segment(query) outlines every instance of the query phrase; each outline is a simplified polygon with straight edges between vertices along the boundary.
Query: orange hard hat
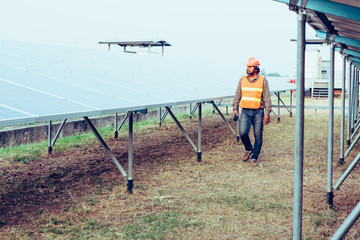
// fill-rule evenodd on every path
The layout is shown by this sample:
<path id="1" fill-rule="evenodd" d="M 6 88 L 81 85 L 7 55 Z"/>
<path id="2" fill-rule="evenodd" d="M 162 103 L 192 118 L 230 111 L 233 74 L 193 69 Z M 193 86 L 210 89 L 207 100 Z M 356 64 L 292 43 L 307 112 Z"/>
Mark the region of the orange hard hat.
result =
<path id="1" fill-rule="evenodd" d="M 253 57 L 251 57 L 248 61 L 246 65 L 249 66 L 260 66 L 259 60 L 257 58 Z"/>

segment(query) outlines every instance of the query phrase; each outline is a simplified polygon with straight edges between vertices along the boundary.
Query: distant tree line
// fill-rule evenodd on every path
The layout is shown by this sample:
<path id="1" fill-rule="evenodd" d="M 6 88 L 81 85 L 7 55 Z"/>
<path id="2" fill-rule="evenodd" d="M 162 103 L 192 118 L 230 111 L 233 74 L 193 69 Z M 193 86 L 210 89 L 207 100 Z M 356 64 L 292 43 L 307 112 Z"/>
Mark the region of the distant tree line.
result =
<path id="1" fill-rule="evenodd" d="M 281 76 L 278 72 L 272 73 L 268 73 L 267 75 L 266 69 L 261 69 L 261 75 L 265 76 L 280 77 Z"/>
<path id="2" fill-rule="evenodd" d="M 280 77 L 281 75 L 279 73 L 275 72 L 276 73 L 271 73 L 267 74 L 267 76 Z"/>

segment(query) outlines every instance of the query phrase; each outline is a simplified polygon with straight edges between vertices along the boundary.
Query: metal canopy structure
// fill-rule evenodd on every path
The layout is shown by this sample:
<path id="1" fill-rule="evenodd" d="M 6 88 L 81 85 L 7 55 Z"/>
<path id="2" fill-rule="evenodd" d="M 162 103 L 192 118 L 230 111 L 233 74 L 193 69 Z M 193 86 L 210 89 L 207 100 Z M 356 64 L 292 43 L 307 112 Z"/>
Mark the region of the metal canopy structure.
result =
<path id="1" fill-rule="evenodd" d="M 119 41 L 99 42 L 99 44 L 106 44 L 108 45 L 108 49 L 110 52 L 110 45 L 118 45 L 124 48 L 124 52 L 135 53 L 137 52 L 127 51 L 126 48 L 129 47 L 148 47 L 150 52 L 150 48 L 153 47 L 162 47 L 162 56 L 164 56 L 164 47 L 167 46 L 171 46 L 169 43 L 164 40 L 161 40 L 157 41 Z"/>
<path id="2" fill-rule="evenodd" d="M 133 183 L 133 116 L 136 111 L 146 113 L 148 109 L 164 107 L 191 145 L 197 154 L 199 162 L 201 159 L 201 109 L 203 103 L 211 103 L 235 136 L 236 134 L 215 104 L 215 100 L 233 98 L 240 74 L 226 67 L 215 63 L 183 59 L 166 58 L 144 55 L 132 55 L 83 49 L 42 45 L 14 42 L 0 41 L 0 86 L 2 93 L 0 100 L 0 127 L 21 124 L 49 121 L 48 140 L 48 149 L 50 154 L 57 138 L 67 119 L 80 117 L 84 119 L 103 147 L 121 173 L 128 181 L 128 191 L 132 193 Z M 103 114 L 115 114 L 115 135 L 127 118 L 129 123 L 128 144 L 128 172 L 125 171 L 94 126 L 88 117 Z M 195 145 L 172 112 L 171 107 L 177 105 L 191 104 L 195 102 L 198 113 L 198 146 Z M 270 91 L 277 94 L 280 102 L 280 92 L 295 90 L 294 84 L 289 83 L 289 78 L 268 78 Z M 53 140 L 51 137 L 52 124 L 56 120 L 63 120 Z M 118 128 L 117 112 L 127 113 Z"/>
<path id="3" fill-rule="evenodd" d="M 294 196 L 294 210 L 293 239 L 301 239 L 302 233 L 302 212 L 303 168 L 304 106 L 304 78 L 305 46 L 307 42 L 305 39 L 305 22 L 316 31 L 316 36 L 322 39 L 322 41 L 330 46 L 330 67 L 329 92 L 329 121 L 328 144 L 328 169 L 327 202 L 331 207 L 333 203 L 333 190 L 337 190 L 347 176 L 359 161 L 359 157 L 356 157 L 348 169 L 335 185 L 332 184 L 333 154 L 334 106 L 334 52 L 338 51 L 343 57 L 342 110 L 341 124 L 340 157 L 339 164 L 344 164 L 344 158 L 360 138 L 360 133 L 356 138 L 352 139 L 359 129 L 359 79 L 360 57 L 360 0 L 274 0 L 278 2 L 286 3 L 291 11 L 295 11 L 298 15 L 297 62 L 297 85 L 295 153 L 295 173 Z M 332 239 L 342 239 L 351 227 L 360 216 L 360 201 L 353 211 L 334 235 Z M 348 76 L 348 88 L 349 103 L 347 129 L 347 142 L 350 146 L 344 156 L 345 113 L 345 86 L 346 76 Z M 346 75 L 346 65 L 347 61 L 349 66 L 349 73 Z"/>

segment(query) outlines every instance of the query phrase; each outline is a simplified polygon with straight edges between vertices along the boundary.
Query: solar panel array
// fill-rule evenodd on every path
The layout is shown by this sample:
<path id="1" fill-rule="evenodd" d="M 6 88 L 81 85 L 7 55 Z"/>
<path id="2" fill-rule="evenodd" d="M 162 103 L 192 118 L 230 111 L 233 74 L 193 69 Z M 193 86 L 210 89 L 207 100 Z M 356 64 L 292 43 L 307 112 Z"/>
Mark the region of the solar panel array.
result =
<path id="1" fill-rule="evenodd" d="M 233 97 L 241 72 L 245 71 L 245 65 L 235 69 L 230 69 L 212 62 L 199 61 L 156 56 L 127 54 L 116 52 L 25 43 L 4 41 L 0 41 L 0 87 L 1 91 L 0 106 L 0 126 L 5 126 L 36 122 L 88 116 L 127 111 L 213 100 Z M 269 78 L 271 92 L 294 89 L 295 85 L 288 83 L 289 79 L 285 78 Z"/>

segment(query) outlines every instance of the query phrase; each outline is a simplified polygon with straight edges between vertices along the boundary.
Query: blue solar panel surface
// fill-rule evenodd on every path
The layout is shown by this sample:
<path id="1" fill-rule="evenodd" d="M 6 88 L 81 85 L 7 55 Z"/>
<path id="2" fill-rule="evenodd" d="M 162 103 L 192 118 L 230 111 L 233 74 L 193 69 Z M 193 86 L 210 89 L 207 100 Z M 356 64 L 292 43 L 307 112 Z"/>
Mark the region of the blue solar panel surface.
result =
<path id="1" fill-rule="evenodd" d="M 213 100 L 233 97 L 239 79 L 244 69 L 230 69 L 215 63 L 156 56 L 126 54 L 119 52 L 115 52 L 24 43 L 0 41 L 0 87 L 1 91 L 0 110 L 0 126 L 7 126 L 28 123 L 128 111 L 196 102 Z M 268 78 L 271 92 L 295 89 L 295 85 L 289 83 L 289 78 Z"/>

